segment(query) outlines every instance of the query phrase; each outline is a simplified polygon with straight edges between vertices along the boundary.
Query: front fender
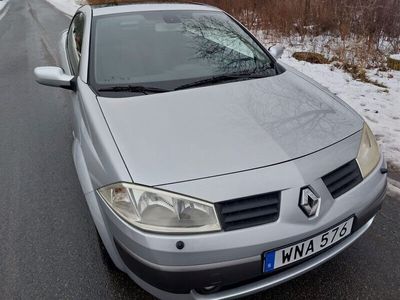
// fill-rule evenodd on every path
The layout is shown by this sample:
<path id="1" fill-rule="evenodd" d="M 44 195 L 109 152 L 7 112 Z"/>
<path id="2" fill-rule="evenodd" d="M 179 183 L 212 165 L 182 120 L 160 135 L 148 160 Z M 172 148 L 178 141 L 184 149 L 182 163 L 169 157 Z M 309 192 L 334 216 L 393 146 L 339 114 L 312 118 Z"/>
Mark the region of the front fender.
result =
<path id="1" fill-rule="evenodd" d="M 73 147 L 73 158 L 78 177 L 91 215 L 101 239 L 107 251 L 117 268 L 123 270 L 123 264 L 118 253 L 109 231 L 108 231 L 101 209 L 99 205 L 97 196 L 95 191 L 92 186 L 89 174 L 80 144 L 78 140 L 74 138 Z"/>

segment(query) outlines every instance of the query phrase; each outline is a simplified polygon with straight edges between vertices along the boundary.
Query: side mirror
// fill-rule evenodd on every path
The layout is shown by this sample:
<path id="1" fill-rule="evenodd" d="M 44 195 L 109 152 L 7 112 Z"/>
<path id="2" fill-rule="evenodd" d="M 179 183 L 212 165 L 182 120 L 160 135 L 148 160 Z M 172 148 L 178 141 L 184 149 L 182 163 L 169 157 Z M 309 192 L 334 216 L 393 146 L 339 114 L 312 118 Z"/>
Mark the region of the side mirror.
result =
<path id="1" fill-rule="evenodd" d="M 280 45 L 275 45 L 268 48 L 268 49 L 270 53 L 274 58 L 279 59 L 280 59 L 284 51 L 284 47 Z"/>
<path id="2" fill-rule="evenodd" d="M 34 73 L 35 79 L 38 83 L 43 85 L 55 87 L 60 87 L 65 89 L 74 90 L 75 88 L 74 76 L 66 75 L 61 68 L 57 67 L 45 66 L 47 67 L 38 67 L 34 69 Z"/>

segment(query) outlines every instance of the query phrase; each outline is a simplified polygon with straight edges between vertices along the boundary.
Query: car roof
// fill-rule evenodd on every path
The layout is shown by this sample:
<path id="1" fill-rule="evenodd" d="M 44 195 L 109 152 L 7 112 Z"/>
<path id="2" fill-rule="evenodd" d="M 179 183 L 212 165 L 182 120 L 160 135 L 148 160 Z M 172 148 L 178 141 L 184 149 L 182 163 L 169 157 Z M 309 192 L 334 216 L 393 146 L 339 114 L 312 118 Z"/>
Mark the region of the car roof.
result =
<path id="1" fill-rule="evenodd" d="M 181 10 L 210 11 L 221 11 L 220 9 L 204 4 L 190 3 L 144 3 L 134 3 L 130 4 L 112 4 L 96 5 L 92 5 L 91 7 L 93 11 L 93 16 L 99 16 L 130 12 L 155 11 Z"/>

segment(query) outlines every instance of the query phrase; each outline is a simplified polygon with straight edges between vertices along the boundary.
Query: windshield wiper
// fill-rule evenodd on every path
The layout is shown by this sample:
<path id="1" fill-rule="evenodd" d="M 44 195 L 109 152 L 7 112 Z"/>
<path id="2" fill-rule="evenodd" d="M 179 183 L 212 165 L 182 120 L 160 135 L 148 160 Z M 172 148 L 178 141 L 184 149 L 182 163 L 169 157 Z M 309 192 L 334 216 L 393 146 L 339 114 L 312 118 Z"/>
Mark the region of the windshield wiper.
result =
<path id="1" fill-rule="evenodd" d="M 115 86 L 104 88 L 99 89 L 99 92 L 127 92 L 138 93 L 142 93 L 146 95 L 150 93 L 161 93 L 170 92 L 171 90 L 154 87 L 139 86 L 131 85 L 123 85 L 119 86 Z"/>
<path id="2" fill-rule="evenodd" d="M 232 73 L 234 74 L 228 74 L 217 76 L 215 76 L 185 84 L 178 87 L 174 89 L 175 91 L 190 88 L 206 85 L 210 85 L 225 82 L 233 81 L 251 79 L 268 77 L 264 74 L 248 73 L 239 74 Z"/>

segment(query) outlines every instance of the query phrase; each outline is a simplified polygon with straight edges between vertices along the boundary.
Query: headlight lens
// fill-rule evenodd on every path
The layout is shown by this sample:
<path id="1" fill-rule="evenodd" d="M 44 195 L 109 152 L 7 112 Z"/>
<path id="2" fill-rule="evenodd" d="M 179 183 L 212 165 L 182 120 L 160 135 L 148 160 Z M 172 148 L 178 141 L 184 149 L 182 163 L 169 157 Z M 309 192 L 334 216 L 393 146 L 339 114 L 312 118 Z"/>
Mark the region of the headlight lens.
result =
<path id="1" fill-rule="evenodd" d="M 122 218 L 127 222 L 142 229 L 150 231 L 168 233 L 191 233 L 217 231 L 221 229 L 215 210 L 214 205 L 206 202 L 164 191 L 133 184 L 122 183 L 118 183 L 99 189 L 98 192 L 101 196 L 112 209 Z"/>
<path id="2" fill-rule="evenodd" d="M 380 158 L 380 154 L 378 145 L 374 136 L 371 130 L 365 122 L 364 125 L 361 142 L 357 158 L 357 161 L 360 167 L 363 178 L 367 177 L 376 167 L 378 165 Z"/>

